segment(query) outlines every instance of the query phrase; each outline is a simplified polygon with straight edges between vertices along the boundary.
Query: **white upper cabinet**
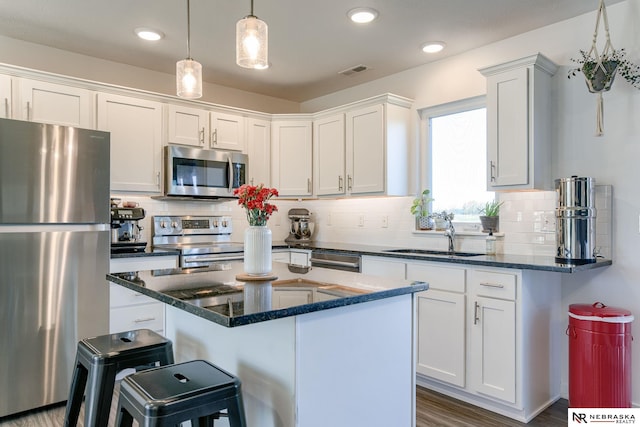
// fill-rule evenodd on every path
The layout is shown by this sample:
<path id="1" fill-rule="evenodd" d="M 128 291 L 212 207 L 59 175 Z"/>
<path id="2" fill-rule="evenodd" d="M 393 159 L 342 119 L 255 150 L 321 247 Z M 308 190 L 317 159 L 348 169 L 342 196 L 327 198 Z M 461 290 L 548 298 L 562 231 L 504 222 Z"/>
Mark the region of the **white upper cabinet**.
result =
<path id="1" fill-rule="evenodd" d="M 97 129 L 111 132 L 111 191 L 157 193 L 161 192 L 161 156 L 162 142 L 161 138 L 162 120 L 162 104 L 154 101 L 119 95 L 99 93 L 97 105 Z"/>
<path id="2" fill-rule="evenodd" d="M 313 191 L 312 182 L 312 120 L 285 120 L 285 121 L 272 121 L 271 185 L 278 189 L 280 196 L 311 196 Z"/>
<path id="3" fill-rule="evenodd" d="M 394 96 L 385 95 L 385 102 L 352 110 L 346 112 L 346 176 L 347 193 L 353 195 L 407 195 L 409 184 L 409 144 L 410 114 L 411 100 Z"/>
<path id="4" fill-rule="evenodd" d="M 173 144 L 188 145 L 203 148 L 222 149 L 226 150 L 245 151 L 245 120 L 243 116 L 225 113 L 211 112 L 207 110 L 170 104 L 167 107 L 168 125 L 167 143 Z"/>
<path id="5" fill-rule="evenodd" d="M 410 100 L 392 95 L 384 95 L 320 113 L 314 121 L 314 170 L 316 185 L 315 191 L 318 196 L 330 195 L 335 196 L 346 195 L 350 196 L 367 195 L 408 195 L 409 175 L 408 171 L 409 157 Z"/>
<path id="6" fill-rule="evenodd" d="M 18 85 L 19 91 L 18 109 L 14 113 L 15 118 L 30 121 L 86 128 L 94 128 L 93 111 L 93 94 L 90 90 L 64 85 L 27 79 L 19 79 Z"/>
<path id="7" fill-rule="evenodd" d="M 318 172 L 315 180 L 317 185 L 316 192 L 317 195 L 344 195 L 346 191 L 345 162 L 345 127 L 344 114 L 340 113 L 332 116 L 315 120 L 313 124 L 314 158 L 314 170 Z"/>
<path id="8" fill-rule="evenodd" d="M 211 112 L 210 117 L 211 124 L 210 131 L 210 147 L 216 149 L 221 149 L 241 151 L 245 151 L 245 121 L 244 117 L 237 115 L 225 113 Z"/>
<path id="9" fill-rule="evenodd" d="M 525 189 L 533 189 L 548 190 L 552 189 L 551 164 L 551 79 L 558 66 L 541 54 L 538 54 L 507 63 L 478 70 L 487 78 L 487 187 L 489 191 Z"/>
<path id="10" fill-rule="evenodd" d="M 12 80 L 10 76 L 6 75 L 0 75 L 0 118 L 12 118 L 12 91 L 11 84 Z"/>
<path id="11" fill-rule="evenodd" d="M 347 191 L 352 194 L 375 193 L 381 193 L 385 191 L 385 176 L 386 170 L 384 109 L 383 105 L 377 105 L 346 113 L 347 154 Z"/>
<path id="12" fill-rule="evenodd" d="M 264 184 L 267 188 L 271 186 L 270 174 L 271 160 L 271 121 L 252 118 L 246 118 L 247 127 L 247 154 L 249 158 L 248 172 L 248 176 L 247 180 L 249 184 L 254 185 Z"/>
<path id="13" fill-rule="evenodd" d="M 201 109 L 174 105 L 167 105 L 167 113 L 168 131 L 167 142 L 171 144 L 177 144 L 193 146 L 203 148 L 207 148 L 209 139 L 209 112 Z"/>

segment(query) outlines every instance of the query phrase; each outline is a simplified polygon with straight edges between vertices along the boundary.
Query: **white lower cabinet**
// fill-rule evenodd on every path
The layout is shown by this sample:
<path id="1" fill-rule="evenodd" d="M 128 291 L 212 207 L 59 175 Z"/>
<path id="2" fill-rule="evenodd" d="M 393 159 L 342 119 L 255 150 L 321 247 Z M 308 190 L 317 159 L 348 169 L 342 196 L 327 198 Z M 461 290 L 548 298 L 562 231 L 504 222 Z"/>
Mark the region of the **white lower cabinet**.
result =
<path id="1" fill-rule="evenodd" d="M 142 294 L 116 284 L 108 282 L 110 286 L 110 302 L 109 333 L 115 333 L 138 329 L 150 329 L 164 336 L 165 324 L 165 304 Z M 166 256 L 114 258 L 110 260 L 110 273 L 134 272 L 139 271 L 172 268 L 178 268 L 177 255 L 168 255 Z"/>
<path id="2" fill-rule="evenodd" d="M 416 366 L 417 373 L 463 388 L 466 384 L 465 370 L 466 326 L 466 272 L 465 268 L 447 267 L 423 263 L 407 263 L 407 279 L 428 281 L 430 290 L 416 294 L 417 306 L 417 320 L 418 348 Z"/>
<path id="3" fill-rule="evenodd" d="M 472 310 L 470 326 L 470 351 L 473 356 L 470 360 L 470 384 L 474 391 L 512 403 L 516 403 L 516 359 L 517 355 L 516 332 L 516 307 L 517 283 L 522 280 L 517 273 L 513 273 L 479 270 L 472 270 L 470 274 L 471 290 L 471 303 L 468 310 Z"/>
<path id="4" fill-rule="evenodd" d="M 138 329 L 149 329 L 164 335 L 164 303 L 158 301 L 149 297 L 116 284 L 110 284 L 110 320 L 109 333 L 115 333 Z"/>
<path id="5" fill-rule="evenodd" d="M 560 363 L 558 359 L 565 319 L 560 316 L 560 279 L 558 273 L 473 266 L 452 266 L 445 263 L 410 261 L 406 263 L 406 279 L 429 282 L 429 290 L 416 295 L 417 356 L 416 360 L 417 384 L 526 423 L 560 397 Z"/>

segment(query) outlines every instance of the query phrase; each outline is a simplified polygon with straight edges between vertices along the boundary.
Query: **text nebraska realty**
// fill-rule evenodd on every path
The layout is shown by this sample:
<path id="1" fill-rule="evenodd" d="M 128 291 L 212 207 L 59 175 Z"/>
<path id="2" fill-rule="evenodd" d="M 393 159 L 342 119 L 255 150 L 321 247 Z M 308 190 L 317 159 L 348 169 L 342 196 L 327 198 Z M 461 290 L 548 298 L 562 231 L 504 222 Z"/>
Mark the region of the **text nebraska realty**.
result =
<path id="1" fill-rule="evenodd" d="M 573 412 L 573 421 L 579 423 L 600 422 L 606 422 L 618 424 L 636 424 L 635 416 L 632 414 L 590 414 L 575 412 Z"/>

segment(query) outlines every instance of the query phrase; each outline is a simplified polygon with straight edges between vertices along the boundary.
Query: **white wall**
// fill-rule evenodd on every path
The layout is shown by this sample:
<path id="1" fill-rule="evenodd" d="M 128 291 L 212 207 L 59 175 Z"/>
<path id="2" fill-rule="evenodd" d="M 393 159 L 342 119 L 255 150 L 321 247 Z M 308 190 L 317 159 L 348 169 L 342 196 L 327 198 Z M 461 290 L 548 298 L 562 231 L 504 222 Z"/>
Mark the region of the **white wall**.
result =
<path id="1" fill-rule="evenodd" d="M 167 74 L 61 50 L 36 44 L 0 36 L 0 50 L 2 54 L 0 61 L 4 63 L 47 72 L 86 79 L 120 86 L 145 90 L 170 95 L 176 95 L 175 74 Z M 243 91 L 227 87 L 203 82 L 203 97 L 199 100 L 219 104 L 264 112 L 279 113 L 299 112 L 299 104 L 282 99 Z"/>
<path id="2" fill-rule="evenodd" d="M 604 137 L 594 137 L 596 97 L 588 93 L 581 79 L 567 79 L 567 71 L 571 64 L 570 58 L 579 56 L 578 50 L 590 48 L 595 19 L 594 12 L 515 37 L 438 62 L 409 70 L 377 81 L 303 103 L 301 111 L 313 111 L 349 102 L 383 92 L 391 92 L 415 99 L 414 108 L 421 108 L 485 93 L 485 81 L 476 69 L 541 52 L 561 66 L 553 80 L 555 122 L 553 132 L 553 168 L 554 178 L 574 175 L 595 177 L 598 183 L 613 185 L 613 248 L 614 263 L 611 267 L 569 275 L 562 276 L 562 299 L 563 311 L 572 303 L 589 303 L 601 301 L 608 305 L 629 308 L 636 316 L 640 316 L 640 263 L 637 258 L 640 245 L 639 215 L 640 211 L 640 167 L 640 91 L 633 88 L 618 76 L 610 92 L 604 94 L 605 132 Z M 630 59 L 640 64 L 640 1 L 629 0 L 607 8 L 613 45 L 617 48 L 626 48 Z M 640 404 L 640 353 L 636 339 L 633 350 L 633 389 L 634 401 Z M 565 340 L 562 351 L 563 383 L 566 394 L 567 369 L 567 344 Z M 416 113 L 414 129 L 418 129 Z"/>

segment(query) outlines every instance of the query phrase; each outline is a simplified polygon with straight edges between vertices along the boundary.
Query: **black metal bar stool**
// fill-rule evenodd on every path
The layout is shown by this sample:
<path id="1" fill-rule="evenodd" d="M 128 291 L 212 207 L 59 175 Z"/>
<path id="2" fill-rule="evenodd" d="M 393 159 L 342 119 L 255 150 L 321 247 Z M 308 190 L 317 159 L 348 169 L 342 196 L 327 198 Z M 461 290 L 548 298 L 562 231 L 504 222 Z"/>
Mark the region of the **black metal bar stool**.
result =
<path id="1" fill-rule="evenodd" d="M 130 375 L 123 379 L 120 389 L 116 426 L 131 427 L 134 419 L 143 427 L 174 427 L 184 421 L 191 420 L 193 426 L 208 427 L 213 426 L 214 419 L 218 418 L 219 411 L 227 409 L 230 427 L 246 427 L 240 380 L 212 364 L 203 360 L 196 360 L 178 364 L 155 368 Z"/>
<path id="2" fill-rule="evenodd" d="M 86 388 L 85 413 L 85 426 L 92 427 L 107 426 L 116 376 L 119 371 L 129 368 L 148 367 L 157 363 L 161 365 L 168 365 L 174 362 L 172 342 L 158 334 L 148 329 L 136 330 L 84 339 L 78 342 L 74 371 L 69 397 L 67 402 L 64 427 L 75 427 L 77 423 L 84 393 Z"/>

